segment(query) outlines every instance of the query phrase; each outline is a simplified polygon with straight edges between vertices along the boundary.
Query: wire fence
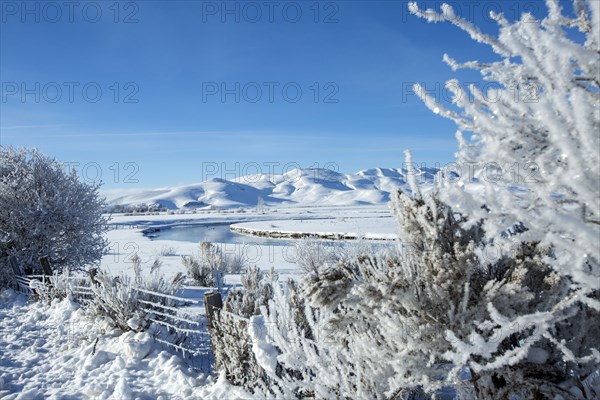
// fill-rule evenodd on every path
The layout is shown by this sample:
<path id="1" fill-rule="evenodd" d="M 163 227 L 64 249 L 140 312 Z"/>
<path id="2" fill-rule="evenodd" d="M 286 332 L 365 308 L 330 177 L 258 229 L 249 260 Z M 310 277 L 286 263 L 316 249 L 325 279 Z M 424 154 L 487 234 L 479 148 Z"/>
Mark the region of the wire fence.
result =
<path id="1" fill-rule="evenodd" d="M 165 350 L 169 350 L 181 356 L 184 361 L 192 368 L 206 372 L 213 372 L 214 358 L 211 345 L 206 315 L 199 313 L 197 308 L 193 310 L 189 306 L 201 306 L 200 310 L 204 310 L 204 301 L 202 300 L 156 292 L 147 289 L 131 286 L 131 290 L 137 293 L 135 297 L 141 311 L 145 314 L 145 319 L 155 326 L 150 329 L 155 341 Z M 39 275 L 15 275 L 15 287 L 18 291 L 27 295 L 32 295 L 41 289 L 58 285 L 57 276 Z M 84 305 L 93 299 L 96 294 L 94 284 L 90 278 L 74 277 L 68 277 L 68 291 L 76 302 Z M 196 288 L 202 292 L 217 291 L 217 288 Z"/>

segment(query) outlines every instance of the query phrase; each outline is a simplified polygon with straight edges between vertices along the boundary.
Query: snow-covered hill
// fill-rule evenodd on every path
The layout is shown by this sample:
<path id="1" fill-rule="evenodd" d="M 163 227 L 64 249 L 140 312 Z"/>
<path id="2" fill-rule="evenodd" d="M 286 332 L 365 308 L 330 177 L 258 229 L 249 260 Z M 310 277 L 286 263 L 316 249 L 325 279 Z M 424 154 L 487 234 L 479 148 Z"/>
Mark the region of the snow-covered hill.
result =
<path id="1" fill-rule="evenodd" d="M 334 205 L 338 206 L 369 204 L 381 204 L 389 201 L 390 193 L 399 187 L 406 188 L 406 170 L 398 169 L 375 168 L 361 171 L 355 174 L 345 174 L 325 169 L 295 169 L 281 175 L 253 175 L 236 178 L 232 181 L 216 178 L 201 183 L 183 186 L 152 189 L 103 190 L 110 206 L 133 207 L 143 205 L 157 206 L 168 209 L 193 208 L 214 206 L 219 208 L 240 207 L 254 207 L 263 202 L 267 205 L 289 204 L 310 205 Z M 422 169 L 417 172 L 417 181 L 421 183 L 432 182 L 436 169 Z"/>

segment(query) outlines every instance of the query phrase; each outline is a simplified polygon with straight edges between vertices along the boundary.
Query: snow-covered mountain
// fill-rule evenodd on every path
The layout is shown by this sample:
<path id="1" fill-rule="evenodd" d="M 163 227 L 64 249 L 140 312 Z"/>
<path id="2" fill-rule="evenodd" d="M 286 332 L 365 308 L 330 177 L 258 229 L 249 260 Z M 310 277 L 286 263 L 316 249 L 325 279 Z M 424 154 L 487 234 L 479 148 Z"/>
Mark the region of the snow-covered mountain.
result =
<path id="1" fill-rule="evenodd" d="M 326 169 L 295 169 L 281 175 L 253 175 L 241 177 L 231 180 L 216 178 L 200 183 L 190 185 L 152 189 L 103 190 L 110 206 L 136 207 L 143 205 L 155 206 L 168 209 L 193 208 L 214 206 L 219 208 L 240 207 L 253 207 L 263 202 L 267 205 L 288 204 L 311 205 L 345 205 L 382 204 L 389 201 L 391 192 L 400 187 L 406 188 L 407 184 L 406 179 L 407 171 L 400 169 L 376 168 L 361 171 L 355 174 L 344 174 Z M 417 181 L 421 183 L 432 182 L 437 170 L 425 168 L 417 171 Z"/>

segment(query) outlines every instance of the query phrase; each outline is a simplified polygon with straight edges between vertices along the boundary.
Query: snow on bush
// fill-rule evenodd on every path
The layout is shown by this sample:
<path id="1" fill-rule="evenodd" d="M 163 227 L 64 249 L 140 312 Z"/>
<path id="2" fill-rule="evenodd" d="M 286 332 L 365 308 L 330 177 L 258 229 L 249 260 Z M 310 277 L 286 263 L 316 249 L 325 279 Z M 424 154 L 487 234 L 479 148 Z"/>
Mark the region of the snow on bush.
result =
<path id="1" fill-rule="evenodd" d="M 489 46 L 502 59 L 486 64 L 473 61 L 460 64 L 446 55 L 444 59 L 452 69 L 469 68 L 478 71 L 484 79 L 494 83 L 495 89 L 489 93 L 480 93 L 474 85 L 470 87 L 470 97 L 455 80 L 447 82 L 447 88 L 455 93 L 456 112 L 437 103 L 418 84 L 415 89 L 429 107 L 454 121 L 461 130 L 457 133 L 461 146 L 458 156 L 459 164 L 472 169 L 467 173 L 466 167 L 460 179 L 463 184 L 447 186 L 443 198 L 459 212 L 474 219 L 483 219 L 486 232 L 492 238 L 500 241 L 500 233 L 519 220 L 527 228 L 518 234 L 521 241 L 539 242 L 541 246 L 555 249 L 553 267 L 568 276 L 581 288 L 580 295 L 585 297 L 598 286 L 593 286 L 599 274 L 600 247 L 597 242 L 600 229 L 600 152 L 600 106 L 600 3 L 593 0 L 573 1 L 576 13 L 574 18 L 564 15 L 557 0 L 547 0 L 548 16 L 540 21 L 525 13 L 519 21 L 511 23 L 500 14 L 491 14 L 501 27 L 498 39 L 482 34 L 478 29 L 454 14 L 452 7 L 444 5 L 442 14 L 420 11 L 414 2 L 410 7 L 412 12 L 431 21 L 450 21 L 470 34 L 472 38 Z M 481 185 L 480 190 L 470 191 L 474 179 Z M 584 34 L 582 40 L 576 40 L 575 28 Z M 466 139 L 460 131 L 472 133 L 471 140 Z"/>
<path id="2" fill-rule="evenodd" d="M 159 256 L 175 256 L 177 253 L 175 247 L 171 246 L 162 246 L 161 250 L 160 248 Z"/>
<path id="3" fill-rule="evenodd" d="M 309 238 L 304 238 L 299 241 L 297 246 L 295 246 L 297 255 L 296 259 L 296 263 L 305 273 L 316 272 L 325 264 L 326 254 L 322 244 L 317 239 Z"/>
<path id="4" fill-rule="evenodd" d="M 415 199 L 399 191 L 394 202 L 403 241 L 397 254 L 365 254 L 307 275 L 300 288 L 290 287 L 285 292 L 275 288 L 274 297 L 249 329 L 255 358 L 268 378 L 271 391 L 285 397 L 302 394 L 325 398 L 403 398 L 443 390 L 446 386 L 466 397 L 497 398 L 514 395 L 524 398 L 559 393 L 567 398 L 578 381 L 563 372 L 571 370 L 586 376 L 584 367 L 573 364 L 552 350 L 553 343 L 540 336 L 540 320 L 550 315 L 560 294 L 567 286 L 567 280 L 556 275 L 544 261 L 545 251 L 534 245 L 523 244 L 518 254 L 483 263 L 478 254 L 486 239 L 480 223 L 465 227 L 466 220 L 443 203 L 435 192 L 424 198 L 414 189 Z M 591 346 L 600 334 L 597 321 L 587 312 L 588 321 L 576 315 L 558 328 L 564 339 L 579 346 Z M 503 325 L 492 319 L 499 314 L 510 316 L 526 314 L 533 308 L 541 318 L 520 320 L 515 325 Z M 462 340 L 489 352 L 474 358 L 469 347 L 462 353 L 455 350 Z M 487 374 L 477 367 L 485 362 L 492 366 Z M 470 370 L 470 382 L 463 373 Z"/>
<path id="5" fill-rule="evenodd" d="M 207 287 L 216 287 L 217 284 L 215 274 L 216 271 L 210 268 L 210 267 L 207 263 L 203 262 L 202 258 L 194 255 L 187 256 L 182 256 L 182 263 L 186 268 L 188 277 L 191 278 L 195 285 Z"/>
<path id="6" fill-rule="evenodd" d="M 118 277 L 114 277 L 103 274 L 99 274 L 95 277 L 100 284 L 92 286 L 93 296 L 86 308 L 92 318 L 100 317 L 110 320 L 115 326 L 124 331 L 134 330 L 135 331 L 141 331 L 148 327 L 145 320 L 146 314 L 139 309 L 141 305 L 138 301 L 139 292 L 133 290 L 131 278 L 125 275 Z"/>
<path id="7" fill-rule="evenodd" d="M 456 80 L 446 84 L 455 95 L 453 101 L 458 110 L 451 110 L 437 103 L 418 85 L 414 88 L 427 105 L 436 112 L 455 121 L 460 130 L 457 135 L 461 146 L 458 156 L 459 164 L 469 168 L 457 184 L 446 184 L 441 192 L 443 200 L 467 218 L 467 224 L 482 221 L 487 243 L 518 253 L 525 248 L 527 252 L 514 258 L 523 260 L 524 266 L 508 275 L 500 271 L 499 279 L 486 283 L 487 316 L 479 322 L 490 328 L 477 328 L 467 337 L 451 329 L 446 332 L 454 347 L 444 356 L 456 364 L 470 366 L 480 397 L 508 395 L 511 391 L 528 390 L 531 396 L 568 396 L 581 394 L 581 381 L 595 371 L 600 360 L 598 328 L 600 321 L 600 135 L 600 2 L 577 0 L 573 2 L 574 16 L 566 16 L 557 0 L 546 0 L 548 15 L 540 21 L 525 13 L 519 21 L 509 22 L 500 14 L 491 14 L 501 28 L 497 38 L 482 33 L 470 23 L 456 16 L 451 6 L 443 5 L 441 15 L 431 10 L 423 11 L 413 2 L 409 7 L 412 12 L 430 21 L 449 21 L 466 31 L 474 40 L 490 46 L 501 60 L 485 64 L 473 61 L 460 64 L 446 55 L 444 60 L 454 69 L 467 68 L 479 71 L 484 79 L 497 84 L 497 89 L 484 94 L 471 85 L 469 97 Z M 510 235 L 503 234 L 516 224 L 520 226 Z M 518 299 L 524 295 L 531 297 L 528 303 Z M 466 139 L 461 131 L 472 133 L 471 139 Z"/>
<path id="8" fill-rule="evenodd" d="M 330 242 L 313 237 L 307 237 L 298 240 L 294 246 L 295 252 L 295 264 L 306 273 L 314 273 L 318 274 L 323 269 L 336 264 L 345 260 L 351 260 L 363 255 L 370 254 L 378 250 L 376 246 L 361 237 L 356 241 L 341 244 L 337 243 L 333 244 Z M 380 245 L 380 249 L 385 246 Z"/>
<path id="9" fill-rule="evenodd" d="M 351 359 L 339 357 L 339 353 L 332 348 L 326 330 L 320 324 L 323 311 L 306 305 L 304 293 L 294 281 L 290 280 L 284 289 L 275 286 L 272 299 L 267 306 L 261 306 L 261 315 L 252 317 L 246 333 L 251 341 L 254 358 L 266 377 L 264 381 L 268 384 L 268 393 L 274 398 L 344 398 L 344 393 L 352 393 L 352 398 L 360 398 L 362 393 L 355 390 L 346 391 L 342 386 L 357 379 L 360 375 L 360 369 Z"/>
<path id="10" fill-rule="evenodd" d="M 488 272 L 467 273 L 476 263 L 475 244 L 482 236 L 480 228 L 475 226 L 468 230 L 461 228 L 460 219 L 436 197 L 415 200 L 401 193 L 397 196 L 398 207 L 405 211 L 401 220 L 405 243 L 412 243 L 411 251 L 361 253 L 307 275 L 299 288 L 292 284 L 285 291 L 275 290 L 275 297 L 261 312 L 267 334 L 257 334 L 261 329 L 250 331 L 256 351 L 261 351 L 262 357 L 257 357 L 272 383 L 284 396 L 303 394 L 323 398 L 359 398 L 380 399 L 416 396 L 424 388 L 429 391 L 452 385 L 459 388 L 465 384 L 454 375 L 450 381 L 444 381 L 444 365 L 449 363 L 442 355 L 453 348 L 442 333 L 449 327 L 469 331 L 475 324 L 474 320 L 486 310 L 469 310 L 472 315 L 463 315 L 471 296 L 476 300 L 478 291 L 469 292 L 469 286 L 481 287 Z M 274 358 L 268 361 L 267 352 Z M 278 351 L 264 351 L 274 348 Z"/>
<path id="11" fill-rule="evenodd" d="M 244 270 L 246 266 L 246 262 L 241 254 L 229 254 L 223 253 L 219 247 L 207 241 L 204 241 L 199 244 L 200 254 L 197 255 L 182 256 L 182 263 L 186 268 L 189 277 L 193 280 L 196 285 L 207 287 L 218 287 L 218 277 L 226 273 L 236 274 Z"/>
<path id="12" fill-rule="evenodd" d="M 141 303 L 143 301 L 165 306 L 175 306 L 175 301 L 164 297 L 160 294 L 174 295 L 183 282 L 183 274 L 176 274 L 170 279 L 166 279 L 159 271 L 155 263 L 149 274 L 142 274 L 141 270 L 137 270 L 134 279 L 126 275 L 116 276 L 100 273 L 94 276 L 96 284 L 92 285 L 93 296 L 85 306 L 91 316 L 109 319 L 115 326 L 124 331 L 132 330 L 138 332 L 145 330 L 151 323 L 148 317 L 161 318 L 150 314 L 141 308 L 149 310 L 155 308 L 160 312 L 165 312 L 159 307 Z"/>
<path id="13" fill-rule="evenodd" d="M 72 280 L 68 270 L 65 270 L 61 273 L 56 273 L 52 276 L 46 278 L 45 282 L 33 278 L 30 282 L 30 288 L 32 291 L 32 299 L 50 304 L 55 299 L 63 299 L 70 295 L 73 295 L 73 287 L 76 282 Z"/>
<path id="14" fill-rule="evenodd" d="M 0 150 L 0 229 L 0 285 L 5 285 L 12 273 L 9 267 L 8 257 L 14 254 L 26 274 L 40 273 L 39 257 L 47 255 L 56 271 L 81 269 L 98 261 L 103 254 L 107 244 L 103 235 L 107 227 L 106 220 L 102 215 L 103 200 L 98 195 L 99 183 L 90 185 L 79 181 L 74 170 L 68 173 L 63 165 L 54 159 L 36 150 L 16 149 L 4 146 Z"/>
<path id="15" fill-rule="evenodd" d="M 215 369 L 224 373 L 227 378 L 234 384 L 242 386 L 252 391 L 262 388 L 268 391 L 267 386 L 266 375 L 257 362 L 252 349 L 252 344 L 247 333 L 249 320 L 252 316 L 260 314 L 260 307 L 266 305 L 272 297 L 273 291 L 273 282 L 277 281 L 278 277 L 273 271 L 268 275 L 255 266 L 248 268 L 241 278 L 243 290 L 233 290 L 229 292 L 223 306 L 223 312 L 217 313 L 214 326 L 211 330 L 211 341 L 214 349 Z"/>
<path id="16" fill-rule="evenodd" d="M 321 240 L 315 238 L 309 237 L 300 239 L 295 247 L 296 253 L 296 264 L 306 273 L 315 272 L 317 273 L 325 264 L 337 262 L 342 255 L 340 253 L 341 246 L 328 246 Z"/>

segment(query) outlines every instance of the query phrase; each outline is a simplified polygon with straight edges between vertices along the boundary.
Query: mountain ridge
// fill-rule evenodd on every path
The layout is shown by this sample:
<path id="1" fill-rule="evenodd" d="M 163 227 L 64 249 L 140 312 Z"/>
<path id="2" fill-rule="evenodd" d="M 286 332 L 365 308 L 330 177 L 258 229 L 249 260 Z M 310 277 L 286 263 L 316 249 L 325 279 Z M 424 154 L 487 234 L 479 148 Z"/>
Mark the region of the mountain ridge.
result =
<path id="1" fill-rule="evenodd" d="M 346 174 L 331 170 L 314 168 L 293 169 L 283 174 L 261 174 L 244 176 L 229 180 L 216 177 L 200 183 L 152 189 L 111 189 L 102 191 L 102 195 L 106 196 L 108 205 L 110 209 L 148 207 L 172 210 L 188 208 L 218 208 L 255 207 L 262 204 L 269 205 L 333 205 L 338 206 L 372 204 L 384 204 L 389 201 L 391 193 L 398 188 L 408 189 L 406 177 L 408 173 L 405 169 L 393 168 L 375 168 L 362 170 L 354 174 Z M 425 184 L 433 182 L 436 170 L 432 168 L 420 168 L 415 171 L 418 181 Z"/>

